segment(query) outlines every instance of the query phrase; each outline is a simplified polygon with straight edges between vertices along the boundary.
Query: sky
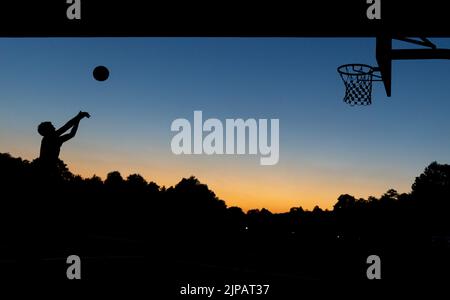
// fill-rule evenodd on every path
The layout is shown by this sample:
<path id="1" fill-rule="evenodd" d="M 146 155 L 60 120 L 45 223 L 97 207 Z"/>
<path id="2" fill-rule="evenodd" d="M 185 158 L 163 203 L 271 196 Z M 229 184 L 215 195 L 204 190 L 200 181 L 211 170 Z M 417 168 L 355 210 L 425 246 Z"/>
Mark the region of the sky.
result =
<path id="1" fill-rule="evenodd" d="M 373 104 L 367 107 L 351 107 L 343 102 L 344 86 L 336 70 L 339 65 L 350 63 L 375 64 L 375 39 L 371 38 L 13 38 L 1 38 L 0 46 L 0 151 L 31 160 L 39 156 L 40 138 L 35 128 L 41 121 L 51 121 L 59 127 L 81 110 L 89 111 L 93 117 L 82 121 L 77 136 L 63 146 L 60 156 L 74 173 L 88 178 L 95 174 L 105 179 L 108 172 L 117 170 L 125 177 L 136 172 L 166 188 L 175 184 L 185 177 L 193 175 L 206 184 L 229 206 L 239 206 L 246 210 L 254 208 L 266 208 L 274 212 L 284 212 L 294 207 L 331 209 L 340 195 L 348 193 L 358 197 L 379 196 L 391 188 L 408 193 L 414 180 L 430 162 L 448 163 L 450 159 L 450 120 L 447 116 L 450 111 L 450 61 L 393 61 L 392 98 L 386 97 L 381 83 L 374 83 Z M 174 155 L 169 147 L 174 134 L 169 128 L 175 119 L 184 118 L 193 122 L 194 110 L 201 110 L 204 118 L 280 119 L 280 158 L 278 164 L 271 166 L 260 166 L 258 155 Z M 108 67 L 111 73 L 108 81 L 100 82 L 93 79 L 92 69 L 99 64 Z M 450 49 L 450 39 L 432 39 L 441 47 Z M 400 41 L 394 47 L 406 47 Z"/>

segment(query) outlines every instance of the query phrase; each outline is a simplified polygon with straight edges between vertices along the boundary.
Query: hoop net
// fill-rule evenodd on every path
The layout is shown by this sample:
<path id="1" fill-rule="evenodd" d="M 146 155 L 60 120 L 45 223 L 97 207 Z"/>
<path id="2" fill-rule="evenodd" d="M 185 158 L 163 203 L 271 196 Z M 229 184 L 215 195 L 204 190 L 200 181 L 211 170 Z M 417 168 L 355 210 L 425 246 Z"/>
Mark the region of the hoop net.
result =
<path id="1" fill-rule="evenodd" d="M 371 105 L 372 87 L 373 77 L 380 78 L 372 73 L 376 70 L 374 68 L 368 65 L 360 64 L 347 64 L 341 66 L 337 69 L 345 85 L 345 95 L 343 101 L 352 106 L 359 105 Z"/>

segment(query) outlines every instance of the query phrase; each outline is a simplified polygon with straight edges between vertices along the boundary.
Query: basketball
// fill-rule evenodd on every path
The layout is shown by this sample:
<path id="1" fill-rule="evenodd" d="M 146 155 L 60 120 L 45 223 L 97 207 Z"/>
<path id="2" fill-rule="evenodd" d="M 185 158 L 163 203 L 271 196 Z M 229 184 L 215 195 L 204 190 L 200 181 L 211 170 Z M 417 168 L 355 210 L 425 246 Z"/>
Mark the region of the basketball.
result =
<path id="1" fill-rule="evenodd" d="M 98 81 L 104 81 L 108 79 L 109 75 L 109 70 L 104 66 L 97 66 L 93 71 L 93 77 Z"/>

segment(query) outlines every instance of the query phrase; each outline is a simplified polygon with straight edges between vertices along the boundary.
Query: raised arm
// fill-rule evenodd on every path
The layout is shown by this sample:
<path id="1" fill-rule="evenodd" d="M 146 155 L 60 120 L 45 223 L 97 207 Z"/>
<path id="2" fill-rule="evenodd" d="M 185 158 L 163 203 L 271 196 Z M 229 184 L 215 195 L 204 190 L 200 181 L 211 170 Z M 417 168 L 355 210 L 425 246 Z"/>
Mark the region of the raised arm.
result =
<path id="1" fill-rule="evenodd" d="M 76 134 L 78 129 L 80 119 L 79 121 L 78 119 L 72 127 L 71 130 L 68 134 L 61 135 L 59 138 L 62 143 L 63 143 L 73 138 Z"/>
<path id="2" fill-rule="evenodd" d="M 62 142 L 64 142 L 74 137 L 76 134 L 80 120 L 85 117 L 90 117 L 89 113 L 80 111 L 77 116 L 76 116 L 70 120 L 63 126 L 56 131 L 56 135 L 60 136 Z M 61 135 L 65 132 L 71 128 L 72 128 L 69 134 Z"/>
<path id="3" fill-rule="evenodd" d="M 76 124 L 78 124 L 81 119 L 85 117 L 90 117 L 89 113 L 80 111 L 75 117 L 70 120 L 63 126 L 57 130 L 56 129 L 56 133 L 59 137 L 60 136 Z"/>

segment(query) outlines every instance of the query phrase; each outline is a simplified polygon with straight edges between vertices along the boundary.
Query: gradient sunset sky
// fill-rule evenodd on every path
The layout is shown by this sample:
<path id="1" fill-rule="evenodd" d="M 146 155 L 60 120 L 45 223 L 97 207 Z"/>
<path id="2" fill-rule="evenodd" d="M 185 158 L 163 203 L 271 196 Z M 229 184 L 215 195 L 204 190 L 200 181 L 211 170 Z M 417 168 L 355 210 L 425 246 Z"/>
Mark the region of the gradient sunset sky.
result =
<path id="1" fill-rule="evenodd" d="M 125 177 L 132 173 L 140 173 L 148 180 L 167 186 L 175 185 L 181 178 L 195 175 L 230 206 L 238 205 L 245 210 L 265 207 L 274 212 L 282 212 L 300 206 L 311 209 L 316 205 L 331 209 L 340 194 L 348 193 L 358 197 L 379 196 L 391 187 L 408 193 L 414 180 L 432 160 L 447 164 L 450 160 L 450 61 L 399 61 L 393 63 L 393 90 L 391 98 L 387 98 L 381 84 L 375 84 L 372 107 L 350 107 L 343 102 L 344 86 L 335 68 L 341 64 L 357 62 L 375 65 L 375 39 L 367 38 L 77 38 L 8 39 L 2 38 L 0 42 L 0 151 L 31 160 L 39 156 L 40 138 L 36 130 L 38 123 L 49 120 L 59 127 L 80 110 L 89 111 L 93 117 L 82 121 L 77 137 L 64 145 L 60 156 L 74 173 L 90 178 L 94 173 L 104 179 L 109 171 L 118 170 Z M 173 155 L 169 144 L 174 134 L 170 129 L 171 122 L 179 117 L 193 120 L 193 110 L 203 110 L 203 119 L 250 118 L 278 118 L 280 122 L 280 160 L 276 166 L 260 166 L 259 155 Z M 91 70 L 98 65 L 106 65 L 112 74 L 106 82 L 94 81 Z M 433 39 L 441 47 L 450 48 L 450 39 Z"/>

